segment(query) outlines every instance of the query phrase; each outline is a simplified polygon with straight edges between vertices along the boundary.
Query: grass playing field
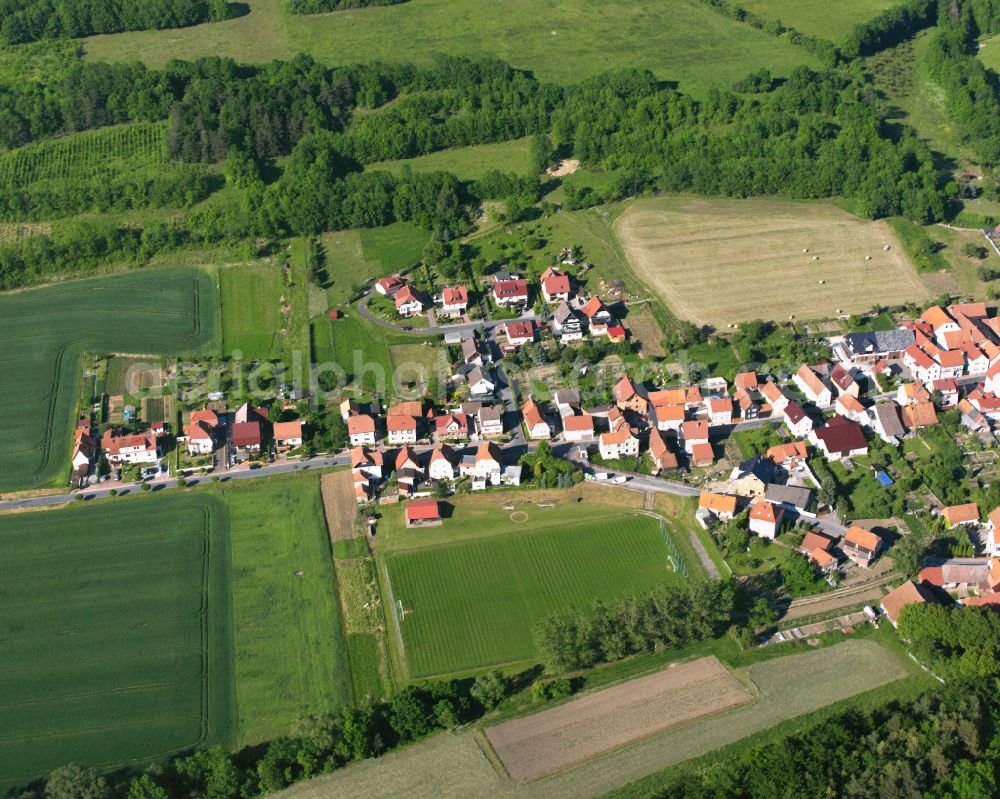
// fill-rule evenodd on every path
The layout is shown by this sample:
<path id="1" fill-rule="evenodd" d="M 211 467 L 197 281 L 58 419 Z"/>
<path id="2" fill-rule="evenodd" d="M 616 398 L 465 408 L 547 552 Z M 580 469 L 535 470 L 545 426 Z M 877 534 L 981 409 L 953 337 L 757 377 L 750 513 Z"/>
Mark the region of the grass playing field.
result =
<path id="1" fill-rule="evenodd" d="M 325 526 L 318 474 L 253 480 L 251 485 L 231 485 L 221 490 L 229 509 L 232 534 L 233 598 L 239 743 L 246 745 L 291 732 L 294 722 L 309 715 L 332 711 L 352 701 L 352 686 L 328 534 Z"/>
<path id="2" fill-rule="evenodd" d="M 106 768 L 141 763 L 196 746 L 236 741 L 236 722 L 231 643 L 230 570 L 226 507 L 215 496 L 170 494 L 0 518 L 0 637 L 4 654 L 0 666 L 0 790 L 24 783 L 70 761 Z"/>
<path id="3" fill-rule="evenodd" d="M 245 62 L 260 62 L 304 52 L 329 64 L 347 64 L 379 60 L 428 62 L 434 53 L 500 58 L 549 80 L 571 82 L 604 70 L 627 67 L 647 67 L 664 79 L 679 81 L 682 88 L 704 93 L 710 85 L 725 86 L 766 65 L 775 74 L 785 74 L 797 64 L 817 65 L 816 59 L 805 50 L 713 12 L 695 0 L 641 0 L 594 3 L 587 0 L 509 0 L 501 4 L 484 4 L 475 0 L 414 0 L 394 6 L 357 9 L 322 15 L 291 15 L 281 9 L 282 0 L 249 0 L 250 13 L 237 19 L 176 30 L 139 32 L 92 37 L 83 41 L 88 59 L 111 61 L 139 60 L 159 65 L 171 58 L 189 59 L 207 55 L 228 56 Z"/>
<path id="4" fill-rule="evenodd" d="M 644 592 L 669 579 L 676 579 L 668 564 L 668 550 L 657 521 L 645 516 L 618 516 L 532 531 L 529 520 L 523 525 L 528 529 L 391 554 L 384 559 L 393 598 L 401 603 L 405 613 L 400 626 L 410 677 L 428 676 L 523 660 L 536 654 L 531 628 L 547 614 L 574 604 L 585 606 L 595 599 L 612 599 L 631 592 Z"/>
<path id="5" fill-rule="evenodd" d="M 752 12 L 769 20 L 780 20 L 784 25 L 813 36 L 823 37 L 837 42 L 856 24 L 871 18 L 882 11 L 896 4 L 893 0 L 849 0 L 837 3 L 830 3 L 823 0 L 742 0 L 741 6 Z"/>
<path id="6" fill-rule="evenodd" d="M 219 277 L 222 309 L 222 339 L 223 353 L 228 357 L 237 349 L 245 359 L 266 359 L 272 356 L 274 348 L 274 338 L 281 325 L 282 274 L 278 266 L 233 266 L 219 269 Z"/>
<path id="7" fill-rule="evenodd" d="M 866 311 L 876 304 L 888 305 L 923 300 L 930 295 L 885 222 L 867 222 L 828 204 L 760 200 L 715 200 L 684 198 L 659 198 L 635 202 L 617 221 L 615 228 L 635 273 L 667 303 L 676 315 L 694 322 L 724 328 L 727 324 L 752 319 L 809 319 Z"/>
<path id="8" fill-rule="evenodd" d="M 214 279 L 202 270 L 166 268 L 107 277 L 87 279 L 0 296 L 0 338 L 6 346 L 0 357 L 0 368 L 5 376 L 0 385 L 0 492 L 60 483 L 69 470 L 70 433 L 74 418 L 80 356 L 83 351 L 185 354 L 213 350 L 216 346 L 218 303 Z"/>

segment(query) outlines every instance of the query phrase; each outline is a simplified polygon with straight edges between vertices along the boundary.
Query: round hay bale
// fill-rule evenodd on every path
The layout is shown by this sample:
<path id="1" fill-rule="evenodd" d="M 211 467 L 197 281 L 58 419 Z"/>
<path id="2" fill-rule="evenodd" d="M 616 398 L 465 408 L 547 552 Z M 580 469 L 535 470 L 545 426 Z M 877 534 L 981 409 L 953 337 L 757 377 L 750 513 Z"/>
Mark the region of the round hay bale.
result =
<path id="1" fill-rule="evenodd" d="M 868 256 L 865 256 L 865 261 L 870 261 L 872 260 L 870 255 L 866 255 Z"/>
<path id="2" fill-rule="evenodd" d="M 820 279 L 819 281 L 818 279 L 818 284 L 821 285 L 825 284 L 825 280 Z"/>
<path id="3" fill-rule="evenodd" d="M 805 248 L 801 251 L 804 253 L 808 253 L 809 251 L 809 249 L 807 248 Z"/>
<path id="4" fill-rule="evenodd" d="M 891 247 L 888 244 L 883 247 L 884 251 L 890 251 Z"/>
<path id="5" fill-rule="evenodd" d="M 814 255 L 812 258 L 813 261 L 817 261 L 819 260 L 819 256 Z"/>
<path id="6" fill-rule="evenodd" d="M 294 573 L 296 577 L 302 577 L 304 574 L 303 570 L 299 569 L 294 572 Z"/>

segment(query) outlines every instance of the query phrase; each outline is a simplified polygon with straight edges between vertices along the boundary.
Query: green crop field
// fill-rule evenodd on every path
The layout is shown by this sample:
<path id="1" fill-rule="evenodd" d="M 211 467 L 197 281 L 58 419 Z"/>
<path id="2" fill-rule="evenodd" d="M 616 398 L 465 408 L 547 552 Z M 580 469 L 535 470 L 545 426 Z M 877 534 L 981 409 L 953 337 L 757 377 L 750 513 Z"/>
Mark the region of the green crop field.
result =
<path id="1" fill-rule="evenodd" d="M 223 355 L 229 356 L 237 349 L 245 359 L 267 359 L 272 356 L 274 349 L 274 337 L 281 326 L 281 315 L 282 277 L 279 266 L 236 266 L 219 269 L 222 316 Z"/>
<path id="2" fill-rule="evenodd" d="M 522 660 L 535 655 L 532 626 L 548 613 L 597 599 L 612 599 L 631 592 L 644 592 L 668 579 L 677 579 L 668 564 L 668 550 L 657 521 L 646 516 L 620 516 L 597 521 L 504 534 L 389 554 L 385 561 L 393 598 L 403 604 L 404 616 L 400 625 L 410 676 L 427 676 Z"/>
<path id="3" fill-rule="evenodd" d="M 218 742 L 230 744 L 235 740 L 228 539 L 225 508 L 216 496 L 177 494 L 0 518 L 0 637 L 3 653 L 0 663 L 0 790 L 25 783 L 68 761 L 109 768 L 157 759 L 174 752 Z"/>
<path id="4" fill-rule="evenodd" d="M 813 36 L 823 37 L 835 42 L 840 40 L 855 24 L 870 19 L 885 9 L 897 4 L 894 0 L 849 0 L 845 2 L 831 3 L 824 0 L 741 0 L 742 7 L 768 20 L 780 20 L 784 25 Z"/>
<path id="5" fill-rule="evenodd" d="M 237 19 L 176 30 L 152 31 L 96 36 L 83 40 L 87 58 L 106 61 L 140 60 L 158 66 L 173 58 L 190 59 L 205 55 L 228 56 L 244 62 L 260 62 L 304 52 L 323 62 L 340 65 L 375 61 L 428 63 L 435 53 L 507 59 L 513 66 L 532 70 L 546 81 L 574 82 L 601 71 L 626 67 L 647 67 L 663 79 L 679 81 L 681 88 L 703 93 L 712 85 L 727 85 L 766 65 L 774 74 L 785 74 L 798 64 L 818 65 L 813 55 L 789 42 L 719 15 L 695 0 L 637 0 L 597 3 L 586 0 L 509 0 L 501 4 L 485 4 L 476 0 L 414 0 L 394 6 L 366 8 L 313 15 L 293 15 L 282 11 L 282 0 L 249 0 L 250 13 Z"/>
<path id="6" fill-rule="evenodd" d="M 318 474 L 253 480 L 251 485 L 226 485 L 222 490 L 229 509 L 232 530 L 233 602 L 236 661 L 236 690 L 240 744 L 247 745 L 291 732 L 295 721 L 310 715 L 333 711 L 352 700 L 352 685 L 328 534 L 325 525 Z"/>
<path id="7" fill-rule="evenodd" d="M 398 176 L 406 166 L 416 173 L 440 170 L 451 172 L 463 180 L 476 180 L 489 170 L 496 170 L 524 175 L 531 173 L 530 137 L 510 141 L 450 149 L 413 158 L 374 163 L 366 168 L 370 170 L 386 170 Z"/>
<path id="8" fill-rule="evenodd" d="M 214 278 L 200 269 L 166 268 L 109 277 L 86 279 L 0 296 L 0 339 L 7 345 L 0 361 L 4 376 L 0 389 L 0 492 L 62 483 L 69 470 L 70 433 L 74 418 L 81 353 L 88 350 L 100 352 L 119 351 L 178 355 L 216 350 L 218 302 Z"/>

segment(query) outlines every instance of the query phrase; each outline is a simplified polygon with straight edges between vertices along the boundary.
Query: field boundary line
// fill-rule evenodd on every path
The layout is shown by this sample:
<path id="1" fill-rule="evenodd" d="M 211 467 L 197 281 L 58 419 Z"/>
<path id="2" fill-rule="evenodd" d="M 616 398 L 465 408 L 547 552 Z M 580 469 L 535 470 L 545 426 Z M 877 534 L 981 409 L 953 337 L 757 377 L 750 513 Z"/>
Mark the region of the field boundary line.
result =
<path id="1" fill-rule="evenodd" d="M 383 560 L 382 565 L 382 569 L 385 581 L 389 602 L 388 607 L 393 627 L 395 631 L 400 653 L 401 664 L 405 672 L 408 672 L 409 668 L 405 646 L 401 629 L 401 625 L 396 610 L 396 604 L 394 594 L 392 588 L 387 562 Z"/>

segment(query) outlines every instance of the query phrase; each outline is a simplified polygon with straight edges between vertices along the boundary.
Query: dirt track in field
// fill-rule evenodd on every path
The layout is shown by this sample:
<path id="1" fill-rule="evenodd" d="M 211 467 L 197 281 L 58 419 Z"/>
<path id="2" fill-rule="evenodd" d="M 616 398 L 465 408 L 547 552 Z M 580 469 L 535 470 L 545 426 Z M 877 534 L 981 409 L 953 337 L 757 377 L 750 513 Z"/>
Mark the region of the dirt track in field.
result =
<path id="1" fill-rule="evenodd" d="M 521 781 L 536 779 L 678 724 L 749 702 L 752 694 L 715 658 L 709 657 L 671 667 L 652 675 L 592 694 L 545 711 L 487 728 L 486 734 L 511 777 Z"/>
<path id="2" fill-rule="evenodd" d="M 348 540 L 354 537 L 353 522 L 356 505 L 353 488 L 353 480 L 351 471 L 339 471 L 322 475 L 321 490 L 328 530 L 331 540 Z"/>
<path id="3" fill-rule="evenodd" d="M 635 202 L 615 224 L 615 230 L 634 272 L 682 318 L 723 329 L 731 323 L 753 319 L 783 320 L 821 318 L 867 310 L 876 304 L 893 304 L 930 297 L 930 292 L 911 265 L 886 223 L 864 221 L 828 204 L 783 202 L 770 200 L 710 200 L 686 198 L 659 198 Z"/>

